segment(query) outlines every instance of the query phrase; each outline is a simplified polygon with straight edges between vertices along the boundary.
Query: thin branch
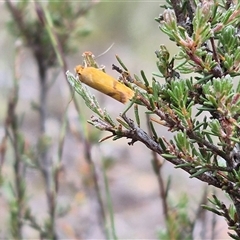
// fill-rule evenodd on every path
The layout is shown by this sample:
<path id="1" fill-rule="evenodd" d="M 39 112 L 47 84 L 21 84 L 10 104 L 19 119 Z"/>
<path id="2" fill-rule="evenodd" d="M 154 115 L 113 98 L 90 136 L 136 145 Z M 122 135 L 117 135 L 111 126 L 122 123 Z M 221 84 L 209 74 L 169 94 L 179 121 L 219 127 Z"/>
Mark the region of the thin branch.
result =
<path id="1" fill-rule="evenodd" d="M 51 40 L 60 65 L 67 80 L 66 71 L 68 69 L 62 45 L 57 34 L 52 26 L 50 16 L 47 17 L 45 12 L 43 8 L 39 3 L 35 2 L 36 10 L 40 20 L 44 26 L 48 31 Z M 106 236 L 105 228 L 104 224 L 106 223 L 106 219 L 104 207 L 103 202 L 101 197 L 101 193 L 98 181 L 98 179 L 95 165 L 92 159 L 91 150 L 91 145 L 87 137 L 87 135 L 85 135 L 83 139 L 84 146 L 84 152 L 86 161 L 87 161 L 91 168 L 93 176 L 94 186 L 97 197 L 98 202 L 100 209 L 98 216 L 99 224 L 104 235 L 105 234 Z M 75 95 L 73 95 L 72 98 L 77 112 L 78 112 L 80 118 L 82 112 L 79 104 L 77 100 Z M 68 81 L 67 81 L 69 88 L 70 92 L 72 92 L 72 90 L 71 86 Z"/>
<path id="2" fill-rule="evenodd" d="M 89 139 L 84 138 L 84 150 L 85 158 L 89 165 L 91 169 L 93 181 L 94 183 L 95 192 L 97 196 L 97 200 L 99 205 L 98 218 L 98 222 L 103 234 L 105 234 L 106 237 L 107 235 L 107 231 L 106 233 L 105 225 L 107 221 L 106 217 L 105 210 L 101 194 L 101 192 L 98 179 L 96 167 L 94 162 L 92 158 L 91 149 L 91 143 L 87 140 Z"/>
<path id="3" fill-rule="evenodd" d="M 18 30 L 19 29 L 23 36 L 25 41 L 30 45 L 31 43 L 31 37 L 30 37 L 23 21 L 22 13 L 14 6 L 10 0 L 5 0 L 6 5 L 8 8 L 14 20 L 17 25 Z"/>
<path id="4" fill-rule="evenodd" d="M 177 126 L 179 130 L 183 131 L 184 133 L 186 130 L 186 133 L 190 139 L 196 140 L 199 144 L 200 143 L 221 157 L 226 160 L 226 161 L 231 167 L 232 163 L 232 160 L 229 155 L 228 155 L 223 151 L 221 151 L 218 147 L 213 144 L 202 138 L 194 132 L 192 130 L 188 130 L 186 129 L 181 125 L 172 119 L 171 117 L 167 116 L 166 115 L 164 112 L 159 109 L 152 109 L 152 108 L 148 100 L 142 96 L 140 95 L 139 94 L 138 98 L 147 108 L 148 109 L 152 111 L 157 115 L 159 116 L 161 120 L 163 120 L 167 123 L 166 126 L 170 128 L 176 127 Z"/>
<path id="5" fill-rule="evenodd" d="M 164 181 L 161 170 L 163 166 L 163 162 L 160 162 L 160 161 L 156 152 L 154 151 L 152 151 L 153 160 L 154 168 L 155 171 L 157 176 L 159 187 L 160 197 L 162 202 L 162 206 L 165 218 L 165 221 L 166 223 L 169 217 L 168 208 L 169 210 L 167 199 L 167 190 L 164 185 Z M 149 115 L 145 116 L 147 117 L 148 132 L 151 133 L 150 122 L 149 124 L 150 120 Z"/>
<path id="6" fill-rule="evenodd" d="M 151 150 L 154 151 L 160 155 L 164 153 L 159 144 L 155 141 L 144 131 L 140 128 L 136 126 L 135 125 L 133 120 L 129 119 L 126 115 L 122 115 L 123 120 L 124 119 L 131 129 L 129 130 L 122 130 L 121 132 L 117 131 L 113 126 L 108 125 L 103 121 L 99 119 L 93 117 L 92 119 L 92 123 L 97 125 L 99 129 L 112 132 L 115 135 L 121 137 L 125 137 L 132 140 L 127 144 L 132 145 L 138 141 L 142 142 L 145 145 Z M 202 181 L 221 189 L 224 187 L 223 184 L 216 176 L 209 172 L 205 172 L 195 177 Z M 227 188 L 226 192 L 232 191 L 234 192 L 234 196 L 239 197 L 240 197 L 240 190 L 236 191 L 235 188 L 235 184 L 229 181 L 226 184 Z M 167 160 L 176 166 L 187 163 L 185 161 L 181 159 L 176 157 L 177 158 L 168 158 Z M 192 169 L 192 167 L 187 166 L 183 166 L 180 168 L 189 173 L 190 173 Z"/>

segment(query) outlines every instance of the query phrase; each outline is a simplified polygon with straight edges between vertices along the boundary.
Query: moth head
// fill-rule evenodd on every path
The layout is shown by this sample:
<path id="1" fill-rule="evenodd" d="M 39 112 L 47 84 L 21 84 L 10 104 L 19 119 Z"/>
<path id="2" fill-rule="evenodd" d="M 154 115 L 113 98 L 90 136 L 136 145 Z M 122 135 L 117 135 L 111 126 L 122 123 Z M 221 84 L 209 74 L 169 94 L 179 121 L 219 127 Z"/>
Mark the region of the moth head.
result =
<path id="1" fill-rule="evenodd" d="M 76 74 L 81 75 L 82 72 L 84 68 L 82 65 L 77 65 L 75 68 L 75 70 Z"/>

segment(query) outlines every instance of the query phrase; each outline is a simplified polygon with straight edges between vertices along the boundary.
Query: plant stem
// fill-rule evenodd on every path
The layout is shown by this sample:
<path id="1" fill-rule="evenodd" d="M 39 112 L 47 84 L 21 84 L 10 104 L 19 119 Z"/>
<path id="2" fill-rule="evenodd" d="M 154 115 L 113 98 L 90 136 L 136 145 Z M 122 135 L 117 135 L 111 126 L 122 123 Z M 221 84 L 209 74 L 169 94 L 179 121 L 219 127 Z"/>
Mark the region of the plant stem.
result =
<path id="1" fill-rule="evenodd" d="M 104 176 L 104 180 L 105 190 L 107 198 L 107 203 L 109 211 L 110 218 L 110 222 L 111 228 L 112 237 L 108 238 L 109 240 L 112 239 L 116 240 L 118 239 L 116 233 L 114 219 L 114 213 L 112 205 L 111 196 L 109 188 L 108 179 L 106 174 L 106 170 L 105 170 L 103 162 L 102 163 L 102 168 Z"/>
<path id="2" fill-rule="evenodd" d="M 162 204 L 162 208 L 164 213 L 165 221 L 167 222 L 169 216 L 168 211 L 167 194 L 167 192 L 165 188 L 164 183 L 163 177 L 161 171 L 163 165 L 158 158 L 158 154 L 154 151 L 152 151 L 153 160 L 153 164 L 154 164 L 157 176 L 158 183 L 159 187 L 159 191 Z M 149 115 L 146 115 L 147 120 L 148 132 L 151 133 L 150 123 L 150 119 Z"/>

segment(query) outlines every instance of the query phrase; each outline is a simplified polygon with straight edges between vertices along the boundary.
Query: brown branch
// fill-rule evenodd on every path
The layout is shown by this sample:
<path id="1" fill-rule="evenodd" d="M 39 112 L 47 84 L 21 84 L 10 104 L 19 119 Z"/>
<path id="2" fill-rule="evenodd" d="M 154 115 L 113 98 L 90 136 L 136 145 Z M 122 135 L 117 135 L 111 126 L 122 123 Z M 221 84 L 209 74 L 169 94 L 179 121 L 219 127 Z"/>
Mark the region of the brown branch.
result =
<path id="1" fill-rule="evenodd" d="M 163 177 L 161 171 L 163 164 L 163 162 L 160 162 L 159 158 L 158 160 L 158 154 L 154 151 L 152 151 L 153 161 L 154 169 L 157 176 L 159 187 L 160 196 L 162 201 L 162 205 L 163 211 L 164 212 L 165 222 L 167 222 L 169 217 L 169 208 L 167 200 L 167 193 L 168 189 L 165 188 L 164 183 Z M 151 133 L 150 123 L 150 119 L 148 114 L 147 116 L 148 130 L 149 133 Z"/>
<path id="2" fill-rule="evenodd" d="M 85 138 L 83 139 L 84 143 L 84 152 L 85 158 L 90 167 L 93 180 L 95 193 L 97 197 L 97 201 L 99 205 L 98 218 L 98 222 L 102 232 L 106 237 L 107 235 L 107 234 L 105 230 L 105 225 L 107 221 L 106 217 L 105 210 L 101 194 L 101 190 L 99 184 L 96 167 L 94 162 L 92 158 L 91 149 L 91 144 L 88 139 Z"/>
<path id="3" fill-rule="evenodd" d="M 26 42 L 26 43 L 30 45 L 31 43 L 30 39 L 32 39 L 29 35 L 26 27 L 25 26 L 22 15 L 22 12 L 17 9 L 12 3 L 10 0 L 5 0 L 6 5 L 8 8 L 17 27 L 20 31 Z"/>
<path id="4" fill-rule="evenodd" d="M 107 236 L 107 233 L 105 232 L 105 228 L 104 224 L 106 223 L 106 218 L 104 206 L 101 195 L 96 169 L 94 162 L 92 158 L 91 149 L 91 144 L 85 135 L 83 139 L 84 147 L 85 145 L 84 150 L 85 158 L 91 168 L 94 185 L 95 192 L 97 196 L 97 200 L 99 205 L 100 210 L 98 215 L 99 225 L 104 235 Z M 59 37 L 55 31 L 54 28 L 51 28 L 51 32 L 57 44 L 57 46 L 55 50 L 57 55 L 59 56 L 60 64 L 62 68 L 64 74 L 69 87 L 70 92 L 72 92 L 72 88 L 67 79 L 66 72 L 68 68 L 64 53 L 63 46 L 59 38 Z M 39 18 L 39 20 L 43 25 L 45 28 L 47 24 L 46 17 L 44 11 L 39 3 L 35 3 L 36 12 Z M 79 115 L 80 113 L 81 115 L 81 109 L 75 95 L 72 96 L 72 97 L 74 104 L 75 107 Z M 82 14 L 86 12 L 84 11 L 83 12 L 79 12 L 76 14 Z M 57 178 L 56 181 L 58 180 Z"/>
<path id="5" fill-rule="evenodd" d="M 122 117 L 128 125 L 130 129 L 120 131 L 115 128 L 111 126 L 106 124 L 103 120 L 93 117 L 91 123 L 101 130 L 110 131 L 114 135 L 120 137 L 118 138 L 125 137 L 132 140 L 127 144 L 132 145 L 139 140 L 141 142 L 151 150 L 155 152 L 160 155 L 165 153 L 158 143 L 150 137 L 147 133 L 137 126 L 135 126 L 134 121 L 130 119 L 123 113 Z M 235 184 L 229 180 L 225 181 L 221 178 L 216 176 L 209 171 L 203 173 L 194 177 L 208 184 L 216 187 L 220 189 L 224 189 L 227 193 L 232 194 L 232 196 L 240 198 L 240 189 L 236 189 Z M 176 166 L 181 165 L 187 163 L 182 159 L 177 157 L 173 158 L 168 158 L 164 158 L 171 163 Z M 190 166 L 180 166 L 183 170 L 190 174 L 194 168 Z"/>
<path id="6" fill-rule="evenodd" d="M 170 129 L 176 127 L 181 131 L 184 132 L 186 131 L 187 136 L 191 139 L 195 140 L 214 152 L 215 153 L 224 159 L 229 165 L 230 166 L 232 166 L 232 159 L 223 151 L 222 151 L 217 147 L 215 145 L 200 137 L 194 132 L 192 130 L 188 130 L 186 129 L 181 125 L 177 122 L 170 117 L 165 114 L 164 112 L 157 108 L 156 109 L 152 109 L 152 107 L 147 99 L 142 96 L 139 96 L 138 99 L 139 100 L 147 107 L 147 109 L 152 111 L 157 115 L 159 116 L 161 120 L 164 120 L 167 124 L 166 126 L 170 128 Z"/>

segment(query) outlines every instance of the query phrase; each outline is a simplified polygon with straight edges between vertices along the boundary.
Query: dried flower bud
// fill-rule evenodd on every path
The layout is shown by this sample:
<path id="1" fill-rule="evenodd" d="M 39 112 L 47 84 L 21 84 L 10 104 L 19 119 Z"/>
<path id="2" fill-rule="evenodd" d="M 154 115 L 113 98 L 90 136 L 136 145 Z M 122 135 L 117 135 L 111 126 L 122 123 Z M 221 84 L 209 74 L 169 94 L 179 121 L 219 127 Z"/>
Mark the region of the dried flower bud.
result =
<path id="1" fill-rule="evenodd" d="M 163 13 L 163 19 L 166 23 L 167 24 L 171 25 L 172 23 L 176 23 L 176 16 L 174 11 L 170 9 L 166 9 Z"/>
<path id="2" fill-rule="evenodd" d="M 202 12 L 205 16 L 210 17 L 212 16 L 212 6 L 214 5 L 214 1 L 212 0 L 203 0 L 201 6 Z"/>

